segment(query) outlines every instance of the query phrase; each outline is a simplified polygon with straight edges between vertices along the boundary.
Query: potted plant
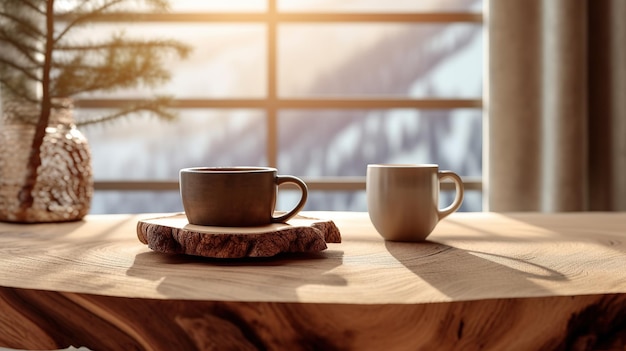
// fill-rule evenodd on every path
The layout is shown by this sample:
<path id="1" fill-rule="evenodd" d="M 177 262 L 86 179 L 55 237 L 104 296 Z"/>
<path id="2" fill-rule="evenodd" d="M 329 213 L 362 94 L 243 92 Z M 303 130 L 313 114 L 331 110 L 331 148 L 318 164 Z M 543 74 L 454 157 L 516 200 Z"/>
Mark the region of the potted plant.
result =
<path id="1" fill-rule="evenodd" d="M 190 48 L 179 41 L 163 39 L 132 39 L 121 30 L 100 41 L 73 35 L 104 16 L 118 15 L 139 2 L 130 0 L 3 0 L 0 4 L 0 102 L 3 111 L 0 120 L 0 220 L 25 223 L 79 220 L 89 211 L 93 185 L 88 144 L 76 128 L 71 114 L 73 97 L 82 93 L 100 92 L 141 86 L 154 87 L 169 80 L 169 74 L 163 64 L 163 55 L 172 54 L 185 58 Z M 157 97 L 121 107 L 110 114 L 80 122 L 97 123 L 123 117 L 135 113 L 148 112 L 160 117 L 170 119 L 174 117 L 169 109 L 171 101 L 169 97 Z M 166 11 L 168 6 L 167 0 L 145 0 L 140 3 L 153 11 Z"/>

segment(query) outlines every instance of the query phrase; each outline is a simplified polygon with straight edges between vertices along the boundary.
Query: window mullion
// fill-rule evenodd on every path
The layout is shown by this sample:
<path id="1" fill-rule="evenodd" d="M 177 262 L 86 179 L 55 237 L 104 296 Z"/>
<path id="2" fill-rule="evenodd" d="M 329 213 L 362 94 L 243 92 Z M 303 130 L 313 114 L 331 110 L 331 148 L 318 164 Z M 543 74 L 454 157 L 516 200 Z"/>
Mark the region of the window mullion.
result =
<path id="1" fill-rule="evenodd" d="M 278 119 L 277 102 L 278 98 L 277 93 L 277 9 L 276 0 L 268 0 L 267 33 L 267 103 L 266 107 L 267 129 L 267 140 L 266 144 L 267 150 L 267 162 L 270 167 L 277 167 L 278 161 Z"/>

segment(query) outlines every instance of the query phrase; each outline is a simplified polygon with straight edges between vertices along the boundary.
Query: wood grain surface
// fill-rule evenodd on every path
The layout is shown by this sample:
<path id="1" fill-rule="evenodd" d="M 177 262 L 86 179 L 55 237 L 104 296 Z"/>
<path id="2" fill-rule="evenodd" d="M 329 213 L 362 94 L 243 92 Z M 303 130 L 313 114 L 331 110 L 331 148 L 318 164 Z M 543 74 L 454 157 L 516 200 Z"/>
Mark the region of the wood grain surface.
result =
<path id="1" fill-rule="evenodd" d="M 328 249 L 318 253 L 282 254 L 272 258 L 223 260 L 153 252 L 136 239 L 137 221 L 156 215 L 89 216 L 82 222 L 32 225 L 0 224 L 0 347 L 44 349 L 84 346 L 94 350 L 247 350 L 312 350 L 381 350 L 451 349 L 474 350 L 584 350 L 620 348 L 626 343 L 626 213 L 516 214 L 474 213 L 452 215 L 441 222 L 425 243 L 385 242 L 374 230 L 365 213 L 318 212 L 305 215 L 332 220 L 342 232 L 342 244 L 328 244 Z"/>
<path id="2" fill-rule="evenodd" d="M 139 220 L 137 226 L 137 235 L 139 240 L 153 250 L 158 252 L 172 254 L 182 254 L 213 258 L 273 257 L 281 253 L 319 252 L 327 249 L 326 242 L 341 243 L 340 231 L 332 221 L 300 216 L 293 218 L 287 223 L 273 223 L 265 226 L 255 227 L 216 227 L 193 225 L 189 223 L 185 214 L 178 214 Z"/>
<path id="3" fill-rule="evenodd" d="M 82 345 L 94 350 L 428 350 L 621 350 L 625 342 L 626 297 L 622 295 L 589 295 L 564 298 L 554 297 L 519 299 L 500 299 L 444 303 L 375 305 L 363 304 L 298 304 L 290 303 L 132 299 L 106 296 L 21 289 L 0 288 L 0 345 L 6 347 L 36 349 L 56 349 Z"/>

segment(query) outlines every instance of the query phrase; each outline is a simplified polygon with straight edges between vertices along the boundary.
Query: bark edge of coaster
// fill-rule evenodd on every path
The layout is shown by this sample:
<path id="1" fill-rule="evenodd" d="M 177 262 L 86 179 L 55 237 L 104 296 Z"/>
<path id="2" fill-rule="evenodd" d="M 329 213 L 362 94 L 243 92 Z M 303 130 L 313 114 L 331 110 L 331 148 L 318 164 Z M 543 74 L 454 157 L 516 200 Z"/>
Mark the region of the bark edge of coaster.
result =
<path id="1" fill-rule="evenodd" d="M 307 253 L 323 251 L 327 249 L 327 243 L 341 243 L 341 235 L 339 230 L 332 220 L 325 220 L 297 215 L 286 223 L 274 223 L 266 226 L 256 227 L 216 227 L 202 226 L 189 224 L 184 212 L 177 214 L 142 220 L 138 221 L 137 228 L 138 239 L 154 251 L 171 254 L 182 254 L 214 258 L 271 257 L 281 253 L 295 253 L 300 252 Z"/>

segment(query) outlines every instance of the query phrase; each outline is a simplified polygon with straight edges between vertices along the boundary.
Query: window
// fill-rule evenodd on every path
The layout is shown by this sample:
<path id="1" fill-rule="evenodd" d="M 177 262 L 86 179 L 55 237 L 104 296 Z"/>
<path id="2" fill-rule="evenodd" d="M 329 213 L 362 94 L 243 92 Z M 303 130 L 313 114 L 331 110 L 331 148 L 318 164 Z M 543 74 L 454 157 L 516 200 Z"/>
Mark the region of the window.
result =
<path id="1" fill-rule="evenodd" d="M 174 1 L 172 13 L 161 15 L 144 14 L 139 22 L 125 23 L 123 18 L 108 18 L 94 24 L 94 36 L 125 24 L 127 33 L 135 35 L 161 35 L 184 40 L 196 48 L 188 61 L 167 63 L 173 74 L 172 81 L 158 90 L 175 96 L 180 118 L 175 123 L 140 117 L 84 128 L 92 149 L 96 189 L 92 213 L 182 211 L 177 184 L 178 170 L 183 167 L 204 166 L 265 165 L 277 167 L 280 173 L 301 176 L 310 187 L 310 198 L 304 210 L 366 210 L 364 174 L 368 163 L 437 163 L 460 174 L 466 183 L 466 198 L 462 210 L 481 210 L 482 141 L 482 21 L 480 0 L 410 1 L 268 1 L 239 0 L 235 2 L 205 1 Z M 77 114 L 97 113 L 127 99 L 140 99 L 153 91 L 129 90 L 103 95 L 85 95 L 76 100 Z M 279 206 L 288 207 L 296 194 L 287 190 L 280 193 Z M 441 202 L 450 202 L 452 194 L 444 193 Z"/>

